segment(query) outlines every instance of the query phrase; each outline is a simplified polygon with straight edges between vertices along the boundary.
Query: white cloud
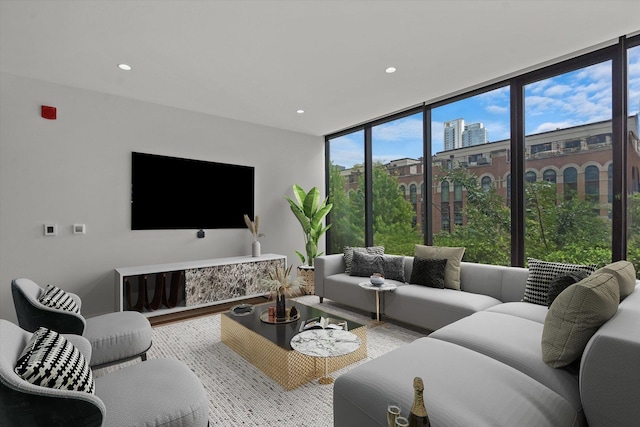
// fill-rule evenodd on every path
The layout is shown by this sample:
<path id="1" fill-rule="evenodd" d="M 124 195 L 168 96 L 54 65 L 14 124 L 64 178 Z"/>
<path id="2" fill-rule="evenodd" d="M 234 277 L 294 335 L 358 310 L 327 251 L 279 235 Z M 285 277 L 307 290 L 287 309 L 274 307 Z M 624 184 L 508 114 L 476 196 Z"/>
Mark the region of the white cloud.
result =
<path id="1" fill-rule="evenodd" d="M 422 141 L 422 119 L 410 118 L 405 118 L 390 122 L 377 126 L 372 129 L 372 136 L 375 141 L 391 142 L 398 141 L 404 141 L 408 139 L 418 140 Z"/>
<path id="2" fill-rule="evenodd" d="M 544 90 L 544 96 L 551 97 L 557 96 L 561 96 L 568 92 L 572 90 L 572 86 L 561 84 L 557 84 L 559 85 L 554 85 Z"/>
<path id="3" fill-rule="evenodd" d="M 504 114 L 509 112 L 509 106 L 489 105 L 484 109 L 488 112 L 494 114 Z"/>

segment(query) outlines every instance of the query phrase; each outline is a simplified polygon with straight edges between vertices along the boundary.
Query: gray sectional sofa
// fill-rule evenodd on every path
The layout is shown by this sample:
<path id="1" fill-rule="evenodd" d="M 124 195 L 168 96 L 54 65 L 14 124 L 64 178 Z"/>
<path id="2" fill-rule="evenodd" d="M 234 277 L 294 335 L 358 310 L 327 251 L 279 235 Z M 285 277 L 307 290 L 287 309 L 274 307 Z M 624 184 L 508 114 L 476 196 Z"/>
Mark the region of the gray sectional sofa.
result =
<path id="1" fill-rule="evenodd" d="M 335 427 L 386 426 L 386 404 L 392 400 L 400 401 L 406 415 L 412 402 L 412 381 L 415 376 L 423 377 L 425 402 L 433 426 L 636 426 L 640 417 L 640 281 L 620 304 L 614 316 L 601 326 L 589 341 L 580 360 L 565 368 L 553 368 L 542 360 L 541 340 L 548 311 L 546 306 L 522 302 L 528 275 L 528 269 L 467 263 L 461 265 L 461 291 L 401 283 L 396 291 L 385 293 L 382 310 L 385 316 L 434 331 L 427 336 L 357 367 L 337 378 L 334 387 L 334 423 Z M 375 311 L 374 295 L 357 286 L 367 278 L 345 275 L 342 255 L 330 255 L 315 259 L 315 291 L 318 296 L 367 311 Z M 410 280 L 413 257 L 405 257 L 405 277 Z"/>

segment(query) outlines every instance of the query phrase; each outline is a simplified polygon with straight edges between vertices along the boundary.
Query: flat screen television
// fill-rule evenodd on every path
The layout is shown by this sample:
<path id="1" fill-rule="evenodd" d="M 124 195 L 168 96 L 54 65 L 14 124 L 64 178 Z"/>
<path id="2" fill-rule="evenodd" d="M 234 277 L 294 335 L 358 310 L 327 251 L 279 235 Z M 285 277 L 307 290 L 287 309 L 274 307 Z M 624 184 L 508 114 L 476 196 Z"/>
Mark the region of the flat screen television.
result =
<path id="1" fill-rule="evenodd" d="M 243 217 L 245 213 L 254 219 L 254 167 L 172 157 L 136 152 L 132 152 L 131 230 L 184 229 L 225 229 L 246 227 Z"/>

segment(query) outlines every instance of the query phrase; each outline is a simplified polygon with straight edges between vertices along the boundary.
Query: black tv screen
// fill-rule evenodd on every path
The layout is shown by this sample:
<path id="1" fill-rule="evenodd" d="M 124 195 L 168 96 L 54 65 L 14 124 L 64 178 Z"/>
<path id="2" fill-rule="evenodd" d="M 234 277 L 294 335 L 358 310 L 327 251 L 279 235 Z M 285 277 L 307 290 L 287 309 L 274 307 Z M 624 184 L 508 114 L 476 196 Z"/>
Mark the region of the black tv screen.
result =
<path id="1" fill-rule="evenodd" d="M 254 218 L 254 167 L 187 159 L 132 152 L 131 230 L 246 228 L 243 217 L 244 213 Z"/>

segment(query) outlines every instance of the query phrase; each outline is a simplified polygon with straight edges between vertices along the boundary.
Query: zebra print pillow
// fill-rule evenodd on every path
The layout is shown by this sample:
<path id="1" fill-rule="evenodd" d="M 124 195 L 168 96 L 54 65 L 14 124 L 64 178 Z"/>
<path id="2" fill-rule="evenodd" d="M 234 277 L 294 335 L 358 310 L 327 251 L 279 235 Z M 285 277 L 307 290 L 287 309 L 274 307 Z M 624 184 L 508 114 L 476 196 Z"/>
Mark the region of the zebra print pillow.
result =
<path id="1" fill-rule="evenodd" d="M 80 309 L 72 297 L 58 287 L 48 284 L 45 290 L 39 298 L 39 300 L 42 304 L 52 308 L 60 309 L 76 313 L 80 313 Z"/>
<path id="2" fill-rule="evenodd" d="M 56 332 L 41 326 L 32 336 L 19 358 L 14 371 L 23 379 L 35 385 L 57 389 L 80 391 L 95 394 L 95 386 L 92 372 L 86 360 L 80 351 L 62 336 Z"/>

